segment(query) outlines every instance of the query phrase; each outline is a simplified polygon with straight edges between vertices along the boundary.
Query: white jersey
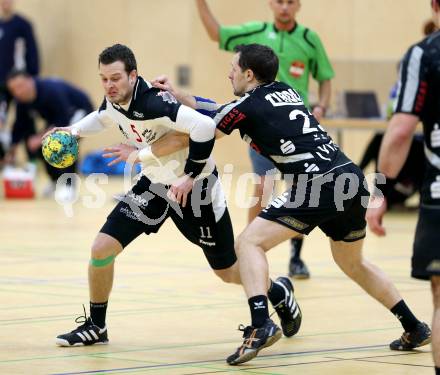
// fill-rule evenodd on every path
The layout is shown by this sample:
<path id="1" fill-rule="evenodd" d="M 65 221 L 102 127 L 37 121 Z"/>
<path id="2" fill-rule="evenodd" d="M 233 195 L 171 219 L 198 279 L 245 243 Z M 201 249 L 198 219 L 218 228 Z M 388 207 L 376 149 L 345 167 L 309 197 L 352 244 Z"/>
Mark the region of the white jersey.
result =
<path id="1" fill-rule="evenodd" d="M 211 119 L 191 109 L 180 104 L 171 94 L 152 87 L 149 83 L 138 77 L 130 103 L 125 106 L 112 103 L 105 97 L 100 109 L 72 126 L 82 136 L 95 134 L 110 127 L 118 127 L 125 140 L 125 143 L 140 150 L 153 143 L 168 133 L 173 130 L 190 134 L 190 146 L 167 156 L 154 158 L 142 163 L 142 173 L 154 183 L 170 184 L 185 173 L 190 173 L 194 176 L 205 176 L 211 174 L 215 167 L 214 160 L 210 156 L 214 140 L 215 125 Z"/>

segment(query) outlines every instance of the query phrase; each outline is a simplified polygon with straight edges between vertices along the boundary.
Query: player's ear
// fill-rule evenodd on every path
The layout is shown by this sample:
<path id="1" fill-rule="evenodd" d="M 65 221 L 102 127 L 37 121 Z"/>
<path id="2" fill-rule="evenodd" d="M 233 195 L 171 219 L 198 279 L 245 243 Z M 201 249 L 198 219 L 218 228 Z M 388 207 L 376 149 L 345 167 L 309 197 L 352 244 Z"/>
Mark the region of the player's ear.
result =
<path id="1" fill-rule="evenodd" d="M 246 72 L 246 78 L 248 82 L 252 81 L 253 80 L 255 76 L 252 70 L 251 69 L 247 69 Z"/>
<path id="2" fill-rule="evenodd" d="M 134 84 L 136 82 L 137 76 L 137 72 L 136 70 L 132 70 L 129 75 L 129 82 L 130 84 Z"/>

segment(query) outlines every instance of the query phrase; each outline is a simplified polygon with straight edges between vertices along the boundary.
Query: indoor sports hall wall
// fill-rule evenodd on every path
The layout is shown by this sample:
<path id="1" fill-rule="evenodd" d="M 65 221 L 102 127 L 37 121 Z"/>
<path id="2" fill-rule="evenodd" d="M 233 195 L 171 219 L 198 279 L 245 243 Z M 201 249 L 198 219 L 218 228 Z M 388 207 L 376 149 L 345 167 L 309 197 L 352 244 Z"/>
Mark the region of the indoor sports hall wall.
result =
<path id="1" fill-rule="evenodd" d="M 44 75 L 57 75 L 72 81 L 89 92 L 97 106 L 103 98 L 97 73 L 97 55 L 105 47 L 116 42 L 127 43 L 136 52 L 140 73 L 147 79 L 161 73 L 166 73 L 175 79 L 175 73 L 178 65 L 188 65 L 192 71 L 191 91 L 223 101 L 231 98 L 230 84 L 227 78 L 231 54 L 220 51 L 208 38 L 199 19 L 193 0 L 17 0 L 17 8 L 33 21 L 41 49 Z M 396 64 L 408 46 L 422 37 L 422 23 L 430 17 L 426 0 L 302 0 L 302 8 L 298 16 L 298 21 L 318 32 L 335 67 L 336 75 L 333 86 L 333 98 L 344 89 L 373 90 L 377 92 L 382 103 L 386 101 L 389 89 L 396 78 Z M 271 20 L 272 16 L 266 0 L 212 0 L 208 3 L 221 24 L 241 23 L 250 20 Z M 216 156 L 220 164 L 230 160 L 231 150 L 238 165 L 246 166 L 245 147 L 234 138 L 233 148 L 229 141 L 220 141 L 216 151 Z M 357 160 L 365 142 L 365 133 L 358 134 L 350 132 L 350 144 L 346 144 L 347 153 Z M 82 147 L 85 151 L 100 144 L 102 140 L 87 140 Z M 108 140 L 112 140 L 112 134 L 107 134 Z"/>

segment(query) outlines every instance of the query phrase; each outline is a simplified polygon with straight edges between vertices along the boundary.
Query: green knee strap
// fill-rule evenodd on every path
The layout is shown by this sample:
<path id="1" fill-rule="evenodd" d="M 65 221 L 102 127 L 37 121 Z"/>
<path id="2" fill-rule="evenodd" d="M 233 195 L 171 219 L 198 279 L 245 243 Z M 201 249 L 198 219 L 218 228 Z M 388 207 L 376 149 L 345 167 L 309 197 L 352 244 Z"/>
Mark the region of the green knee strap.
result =
<path id="1" fill-rule="evenodd" d="M 104 267 L 112 263 L 114 260 L 116 256 L 114 255 L 112 255 L 108 257 L 103 259 L 93 259 L 93 257 L 90 261 L 90 264 L 94 267 Z"/>

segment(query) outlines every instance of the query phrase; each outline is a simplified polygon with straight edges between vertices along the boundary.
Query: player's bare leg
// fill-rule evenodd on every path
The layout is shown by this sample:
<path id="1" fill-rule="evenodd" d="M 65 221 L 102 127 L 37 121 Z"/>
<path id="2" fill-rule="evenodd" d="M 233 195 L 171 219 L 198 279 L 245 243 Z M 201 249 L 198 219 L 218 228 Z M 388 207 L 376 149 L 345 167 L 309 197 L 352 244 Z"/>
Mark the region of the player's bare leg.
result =
<path id="1" fill-rule="evenodd" d="M 91 258 L 88 271 L 89 280 L 90 302 L 90 317 L 87 317 L 86 311 L 82 320 L 76 322 L 84 323 L 72 331 L 68 333 L 60 335 L 55 339 L 58 346 L 77 346 L 97 344 L 108 344 L 107 328 L 105 323 L 107 304 L 113 284 L 114 270 L 114 262 L 115 258 L 123 249 L 120 243 L 112 237 L 103 233 L 98 233 L 91 250 Z"/>
<path id="2" fill-rule="evenodd" d="M 103 233 L 98 233 L 92 246 L 91 253 L 91 260 L 89 264 L 88 273 L 89 282 L 90 300 L 93 303 L 100 303 L 108 301 L 113 283 L 114 273 L 114 259 L 123 249 L 120 243 L 112 237 Z"/>
<path id="3" fill-rule="evenodd" d="M 214 272 L 223 282 L 237 284 L 241 284 L 241 280 L 239 270 L 238 262 L 235 262 L 231 267 L 224 269 L 217 270 L 213 270 Z"/>
<path id="4" fill-rule="evenodd" d="M 428 344 L 431 340 L 431 333 L 429 328 L 426 324 L 419 321 L 412 313 L 387 275 L 380 269 L 363 258 L 362 251 L 363 240 L 352 242 L 335 241 L 330 240 L 333 258 L 343 272 L 364 289 L 367 293 L 378 301 L 393 313 L 399 320 L 405 332 L 400 339 L 393 341 L 390 345 L 391 350 L 411 350 L 417 347 Z"/>
<path id="5" fill-rule="evenodd" d="M 337 264 L 345 274 L 357 283 L 369 294 L 389 309 L 402 299 L 399 293 L 387 275 L 378 268 L 363 258 L 362 252 L 363 240 L 359 240 L 354 242 L 347 242 L 330 240 L 333 258 Z"/>
<path id="6" fill-rule="evenodd" d="M 276 223 L 257 217 L 236 240 L 236 251 L 239 265 L 241 280 L 247 296 L 251 312 L 252 324 L 243 329 L 244 343 L 231 355 L 227 359 L 228 364 L 235 365 L 249 361 L 257 355 L 260 350 L 273 344 L 281 337 L 281 331 L 269 317 L 268 308 L 268 296 L 267 291 L 270 286 L 268 282 L 269 278 L 268 264 L 265 252 L 289 238 L 296 237 L 298 233 Z M 301 323 L 301 313 L 293 295 L 293 287 L 287 278 L 280 278 L 274 283 L 285 288 L 287 297 L 276 310 L 280 318 L 285 336 L 290 336 L 296 333 Z M 289 298 L 292 301 L 290 305 L 286 302 Z"/>
<path id="7" fill-rule="evenodd" d="M 249 208 L 248 213 L 248 223 L 251 223 L 258 215 L 261 211 L 268 203 L 272 195 L 273 190 L 274 186 L 274 178 L 273 174 L 268 176 L 258 176 L 259 180 L 255 185 L 254 190 L 253 197 L 256 198 L 256 204 Z"/>

